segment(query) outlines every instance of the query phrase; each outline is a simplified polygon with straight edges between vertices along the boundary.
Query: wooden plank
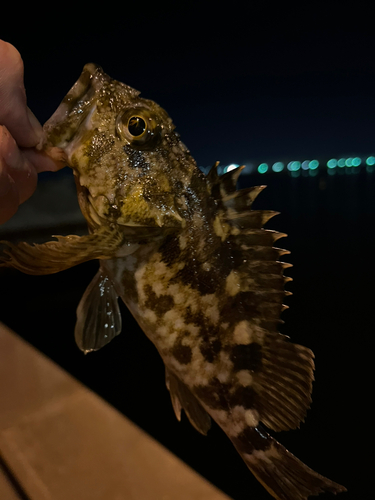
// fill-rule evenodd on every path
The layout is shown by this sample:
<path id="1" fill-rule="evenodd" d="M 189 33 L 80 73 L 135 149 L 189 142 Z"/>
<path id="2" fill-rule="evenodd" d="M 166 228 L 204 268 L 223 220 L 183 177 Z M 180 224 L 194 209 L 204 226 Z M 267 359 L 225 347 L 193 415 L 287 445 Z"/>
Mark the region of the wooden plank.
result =
<path id="1" fill-rule="evenodd" d="M 74 379 L 55 364 L 5 327 L 0 324 L 0 451 L 6 462 L 31 500 L 65 500 L 70 497 L 82 500 L 158 500 L 162 499 L 187 500 L 228 500 L 230 499 L 95 394 Z"/>

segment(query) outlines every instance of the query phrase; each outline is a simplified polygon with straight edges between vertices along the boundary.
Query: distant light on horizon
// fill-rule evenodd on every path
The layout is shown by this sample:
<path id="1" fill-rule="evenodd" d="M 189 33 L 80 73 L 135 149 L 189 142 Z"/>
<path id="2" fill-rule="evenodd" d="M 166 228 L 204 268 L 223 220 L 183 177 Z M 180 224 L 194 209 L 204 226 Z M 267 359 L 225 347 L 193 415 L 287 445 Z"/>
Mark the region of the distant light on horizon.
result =
<path id="1" fill-rule="evenodd" d="M 261 163 L 258 167 L 258 172 L 262 174 L 267 172 L 268 170 L 268 164 L 266 163 Z"/>
<path id="2" fill-rule="evenodd" d="M 242 164 L 244 167 L 243 174 L 247 175 L 255 173 L 264 174 L 273 172 L 278 173 L 287 171 L 293 177 L 306 176 L 306 174 L 314 176 L 325 167 L 329 175 L 334 175 L 337 171 L 344 172 L 348 174 L 361 172 L 362 168 L 356 168 L 362 166 L 364 170 L 369 173 L 375 172 L 375 156 L 363 156 L 362 158 L 358 156 L 347 156 L 349 157 L 331 158 L 327 160 L 318 159 L 292 160 L 288 162 L 278 161 L 272 163 L 264 162 L 259 163 L 249 160 L 240 164 L 232 163 L 218 169 L 219 175 L 238 169 Z"/>
<path id="3" fill-rule="evenodd" d="M 318 168 L 319 166 L 319 161 L 315 159 L 309 162 L 309 168 L 312 170 L 314 170 Z"/>
<path id="4" fill-rule="evenodd" d="M 301 167 L 301 162 L 297 161 L 292 161 L 288 163 L 287 168 L 289 171 L 293 172 L 298 171 Z"/>
<path id="5" fill-rule="evenodd" d="M 284 169 L 284 165 L 283 162 L 275 162 L 272 166 L 272 170 L 275 172 L 280 172 Z"/>
<path id="6" fill-rule="evenodd" d="M 319 172 L 319 167 L 325 166 L 330 175 L 335 175 L 336 167 L 349 173 L 358 173 L 361 169 L 355 168 L 364 165 L 370 167 L 375 166 L 375 156 L 362 157 L 356 156 L 347 156 L 349 157 L 333 158 L 323 161 L 318 159 L 298 161 L 300 160 L 294 160 L 287 162 L 278 161 L 273 163 L 271 167 L 271 171 L 278 173 L 284 170 L 285 166 L 290 175 L 294 177 L 299 177 L 301 173 L 304 175 L 308 173 L 311 175 L 315 175 Z M 257 168 L 257 170 L 261 175 L 269 171 L 268 163 L 260 163 Z M 366 168 L 367 173 L 371 172 L 375 169 Z"/>
<path id="7" fill-rule="evenodd" d="M 239 164 L 235 164 L 233 163 L 224 168 L 225 173 L 236 169 L 239 167 Z"/>
<path id="8" fill-rule="evenodd" d="M 330 159 L 327 163 L 327 167 L 330 169 L 334 168 L 336 167 L 338 163 L 336 159 Z"/>

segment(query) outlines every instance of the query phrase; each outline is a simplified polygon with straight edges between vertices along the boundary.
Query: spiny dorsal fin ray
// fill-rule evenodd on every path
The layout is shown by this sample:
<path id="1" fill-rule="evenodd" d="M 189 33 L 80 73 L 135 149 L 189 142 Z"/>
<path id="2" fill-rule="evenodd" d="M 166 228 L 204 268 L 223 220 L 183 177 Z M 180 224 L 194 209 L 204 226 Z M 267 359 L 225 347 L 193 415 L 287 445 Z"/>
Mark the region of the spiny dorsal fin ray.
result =
<path id="1" fill-rule="evenodd" d="M 237 190 L 237 182 L 239 177 L 241 173 L 244 169 L 246 165 L 241 165 L 241 166 L 230 171 L 220 176 L 220 184 L 223 190 L 222 192 L 226 194 L 227 195 Z"/>
<path id="2" fill-rule="evenodd" d="M 245 165 L 239 167 L 231 170 L 222 175 L 218 175 L 217 168 L 220 162 L 216 162 L 209 172 L 206 176 L 211 194 L 216 200 L 220 200 L 228 207 L 234 208 L 238 211 L 251 208 L 252 203 L 261 191 L 266 187 L 265 185 L 255 186 L 248 188 L 237 190 L 237 184 L 239 176 L 244 169 Z"/>
<path id="3" fill-rule="evenodd" d="M 218 175 L 217 170 L 218 162 L 216 162 L 207 176 L 209 190 L 214 199 L 219 202 L 219 208 L 223 211 L 222 218 L 223 222 L 228 222 L 234 226 L 242 229 L 253 228 L 261 228 L 273 217 L 278 214 L 278 212 L 262 210 L 258 211 L 251 210 L 252 204 L 261 191 L 267 187 L 265 185 L 253 186 L 245 189 L 237 190 L 237 182 L 239 177 L 245 166 L 243 165 L 220 176 Z"/>
<path id="4" fill-rule="evenodd" d="M 212 167 L 210 169 L 207 175 L 206 176 L 208 182 L 211 186 L 217 183 L 220 177 L 218 173 L 217 169 L 220 163 L 219 161 L 216 161 Z"/>
<path id="5" fill-rule="evenodd" d="M 244 211 L 238 211 L 232 208 L 228 208 L 225 214 L 224 219 L 229 222 L 233 225 L 241 229 L 261 229 L 270 219 L 279 214 L 279 212 L 268 210 L 253 210 L 247 209 Z"/>
<path id="6" fill-rule="evenodd" d="M 190 422 L 194 428 L 204 435 L 206 435 L 211 426 L 211 419 L 207 412 L 203 408 L 197 399 L 186 385 L 181 382 L 171 371 L 166 368 L 166 385 L 170 393 L 172 404 L 176 417 L 180 422 L 181 418 L 181 410 L 183 408 Z"/>
<path id="7" fill-rule="evenodd" d="M 266 187 L 265 185 L 260 185 L 258 186 L 254 186 L 236 191 L 229 194 L 222 193 L 222 200 L 226 207 L 236 209 L 237 211 L 246 210 L 250 209 L 253 203 L 256 198 Z"/>
<path id="8" fill-rule="evenodd" d="M 267 229 L 254 229 L 248 228 L 241 230 L 236 229 L 234 235 L 238 246 L 240 246 L 244 250 L 248 249 L 240 245 L 265 245 L 271 246 L 278 240 L 287 236 L 285 233 L 280 232 Z"/>
<path id="9" fill-rule="evenodd" d="M 245 167 L 244 165 L 219 176 L 217 172 L 218 161 L 211 169 L 207 176 L 208 184 L 210 192 L 215 199 L 219 199 L 227 196 L 236 191 L 237 182 L 240 175 L 242 171 Z"/>

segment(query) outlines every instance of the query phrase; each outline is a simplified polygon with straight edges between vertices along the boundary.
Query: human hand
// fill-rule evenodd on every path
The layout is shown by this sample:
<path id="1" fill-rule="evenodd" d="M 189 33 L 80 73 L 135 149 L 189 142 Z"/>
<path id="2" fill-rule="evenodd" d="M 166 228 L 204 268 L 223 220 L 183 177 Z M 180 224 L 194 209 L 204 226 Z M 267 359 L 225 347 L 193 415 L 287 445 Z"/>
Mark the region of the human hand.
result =
<path id="1" fill-rule="evenodd" d="M 36 189 L 37 181 L 37 173 L 43 171 L 56 171 L 66 165 L 57 159 L 49 156 L 44 152 L 35 149 L 42 136 L 42 127 L 36 118 L 27 106 L 26 101 L 26 95 L 23 80 L 23 63 L 20 55 L 16 48 L 8 43 L 0 40 L 0 225 L 12 217 L 17 210 L 19 205 L 29 198 Z"/>

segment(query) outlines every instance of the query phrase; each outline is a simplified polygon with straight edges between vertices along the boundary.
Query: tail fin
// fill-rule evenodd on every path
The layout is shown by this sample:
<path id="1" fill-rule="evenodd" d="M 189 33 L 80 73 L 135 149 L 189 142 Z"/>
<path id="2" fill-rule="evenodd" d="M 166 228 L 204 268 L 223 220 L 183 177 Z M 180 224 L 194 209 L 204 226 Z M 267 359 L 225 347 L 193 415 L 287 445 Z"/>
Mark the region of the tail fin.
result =
<path id="1" fill-rule="evenodd" d="M 308 467 L 268 434 L 258 428 L 253 428 L 253 440 L 247 432 L 247 443 L 236 438 L 232 439 L 233 443 L 240 453 L 246 464 L 257 479 L 274 498 L 278 500 L 307 500 L 309 496 L 325 492 L 337 493 L 346 491 L 346 488 L 317 473 Z"/>

